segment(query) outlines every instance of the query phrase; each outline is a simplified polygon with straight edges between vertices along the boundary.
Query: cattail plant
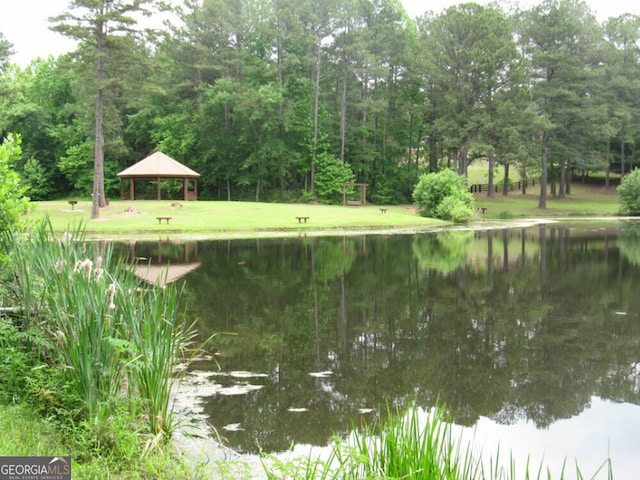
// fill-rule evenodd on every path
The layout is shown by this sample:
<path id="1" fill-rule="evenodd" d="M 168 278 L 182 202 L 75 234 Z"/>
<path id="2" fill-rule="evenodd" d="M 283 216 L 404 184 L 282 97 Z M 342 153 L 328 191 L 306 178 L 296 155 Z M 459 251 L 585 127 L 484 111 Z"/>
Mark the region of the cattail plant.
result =
<path id="1" fill-rule="evenodd" d="M 173 426 L 170 398 L 174 367 L 181 353 L 195 334 L 180 318 L 178 310 L 179 294 L 174 288 L 147 285 L 134 275 L 134 267 L 114 255 L 110 246 L 87 242 L 81 228 L 70 231 L 60 240 L 56 239 L 49 222 L 45 221 L 28 237 L 23 238 L 17 247 L 17 279 L 32 316 L 38 318 L 49 333 L 56 339 L 70 384 L 81 401 L 84 414 L 93 424 L 99 424 L 109 416 L 109 405 L 126 400 L 127 393 L 142 400 L 151 433 L 169 435 Z"/>

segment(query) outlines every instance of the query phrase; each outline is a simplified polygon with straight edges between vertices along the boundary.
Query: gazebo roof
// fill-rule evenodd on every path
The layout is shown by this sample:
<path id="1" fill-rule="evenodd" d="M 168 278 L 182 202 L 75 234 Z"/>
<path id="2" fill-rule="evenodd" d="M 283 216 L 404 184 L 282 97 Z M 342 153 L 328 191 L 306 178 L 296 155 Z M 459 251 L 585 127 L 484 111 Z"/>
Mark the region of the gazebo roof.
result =
<path id="1" fill-rule="evenodd" d="M 161 177 L 196 178 L 200 177 L 200 174 L 182 164 L 161 152 L 157 151 L 149 156 L 117 174 L 118 177 Z"/>

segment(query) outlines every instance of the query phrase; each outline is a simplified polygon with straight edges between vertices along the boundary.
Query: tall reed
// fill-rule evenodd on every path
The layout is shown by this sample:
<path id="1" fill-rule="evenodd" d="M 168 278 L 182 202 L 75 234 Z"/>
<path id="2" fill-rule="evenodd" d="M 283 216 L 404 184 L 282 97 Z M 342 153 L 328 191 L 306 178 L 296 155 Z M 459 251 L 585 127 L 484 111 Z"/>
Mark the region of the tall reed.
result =
<path id="1" fill-rule="evenodd" d="M 387 420 L 364 425 L 360 432 L 354 432 L 347 439 L 335 438 L 325 458 L 316 458 L 312 455 L 291 461 L 283 461 L 274 457 L 264 456 L 262 462 L 267 477 L 271 479 L 300 479 L 311 480 L 340 479 L 344 480 L 369 479 L 454 480 L 546 480 L 569 478 L 565 466 L 555 475 L 541 463 L 536 467 L 531 465 L 528 459 L 522 470 L 517 468 L 515 459 L 511 455 L 507 465 L 502 465 L 499 447 L 493 457 L 486 458 L 483 452 L 474 451 L 473 439 L 467 440 L 453 428 L 453 424 L 444 407 L 436 406 L 422 416 L 422 410 L 412 404 L 402 412 L 392 412 L 387 410 Z M 584 476 L 576 464 L 575 479 L 594 479 L 605 473 L 609 480 L 613 479 L 611 462 L 607 459 L 592 477 Z"/>
<path id="2" fill-rule="evenodd" d="M 107 418 L 114 402 L 123 401 L 125 392 L 143 400 L 151 434 L 169 434 L 173 425 L 170 399 L 174 367 L 182 350 L 188 347 L 193 331 L 186 327 L 178 314 L 179 294 L 174 288 L 146 285 L 133 274 L 133 267 L 114 254 L 110 245 L 86 242 L 82 226 L 71 229 L 60 239 L 55 238 L 49 222 L 44 220 L 29 236 L 18 241 L 16 249 L 17 280 L 23 294 L 23 303 L 42 320 L 46 330 L 55 336 L 69 381 L 82 404 L 84 414 L 90 422 L 99 424 Z"/>
<path id="3" fill-rule="evenodd" d="M 462 445 L 462 440 L 452 432 L 452 424 L 443 407 L 437 407 L 428 412 L 425 418 L 420 418 L 418 408 L 412 407 L 401 413 L 388 411 L 388 421 L 370 426 L 365 425 L 362 434 L 353 435 L 351 457 L 359 460 L 351 466 L 348 461 L 349 478 L 409 478 L 419 480 L 444 479 L 481 479 L 479 465 L 474 458 L 471 445 Z"/>

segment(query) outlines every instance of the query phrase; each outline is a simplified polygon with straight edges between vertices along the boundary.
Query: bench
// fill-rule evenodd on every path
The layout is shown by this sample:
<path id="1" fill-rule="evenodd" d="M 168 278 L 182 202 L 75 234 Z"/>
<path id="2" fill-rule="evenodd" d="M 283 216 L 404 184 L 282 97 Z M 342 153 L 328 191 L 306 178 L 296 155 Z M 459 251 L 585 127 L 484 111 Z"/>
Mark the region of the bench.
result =
<path id="1" fill-rule="evenodd" d="M 382 214 L 385 214 L 386 213 L 388 209 L 386 208 L 381 208 L 379 209 Z"/>
<path id="2" fill-rule="evenodd" d="M 304 221 L 304 223 L 307 223 L 307 220 L 310 218 L 307 216 L 296 216 L 296 218 L 300 224 L 301 223 Z"/>
<path id="3" fill-rule="evenodd" d="M 169 225 L 169 221 L 173 218 L 172 217 L 164 216 L 156 217 L 156 220 L 157 218 L 159 224 L 163 223 L 162 222 L 162 220 L 165 220 L 167 225 L 168 223 Z"/>
<path id="4" fill-rule="evenodd" d="M 476 207 L 477 212 L 478 211 L 482 211 L 481 212 L 483 215 L 486 212 L 487 208 L 488 207 Z"/>

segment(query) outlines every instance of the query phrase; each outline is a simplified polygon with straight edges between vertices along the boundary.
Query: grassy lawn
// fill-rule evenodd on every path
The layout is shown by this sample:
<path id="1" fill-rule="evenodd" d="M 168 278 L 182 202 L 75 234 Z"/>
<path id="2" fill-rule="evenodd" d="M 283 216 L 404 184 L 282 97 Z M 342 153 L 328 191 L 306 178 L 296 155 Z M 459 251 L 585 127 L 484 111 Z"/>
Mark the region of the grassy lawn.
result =
<path id="1" fill-rule="evenodd" d="M 523 195 L 519 192 L 510 192 L 506 197 L 499 193 L 490 198 L 485 194 L 475 194 L 475 206 L 480 207 L 486 207 L 487 211 L 482 217 L 493 219 L 526 218 L 592 217 L 613 217 L 618 215 L 618 196 L 614 187 L 606 191 L 601 185 L 585 185 L 577 183 L 572 186 L 572 193 L 564 198 L 555 198 L 548 193 L 547 200 L 547 208 L 542 210 L 537 208 L 539 200 L 539 188 L 528 188 L 527 195 Z"/>
<path id="2" fill-rule="evenodd" d="M 119 233 L 124 235 L 135 234 L 178 233 L 220 235 L 233 235 L 253 234 L 257 232 L 307 232 L 315 230 L 386 228 L 425 228 L 442 225 L 442 221 L 420 217 L 411 206 L 389 206 L 384 214 L 378 206 L 351 207 L 304 204 L 286 204 L 243 202 L 222 202 L 200 201 L 191 202 L 159 201 L 111 201 L 109 206 L 100 210 L 100 219 L 90 220 L 91 206 L 90 201 L 81 201 L 73 208 L 65 201 L 39 202 L 29 218 L 49 216 L 55 231 L 64 231 L 71 223 L 86 222 L 86 233 Z M 171 217 L 169 224 L 156 220 L 159 216 Z M 308 217 L 308 221 L 300 223 L 297 219 L 298 215 Z"/>
<path id="3" fill-rule="evenodd" d="M 350 230 L 423 229 L 444 226 L 446 222 L 420 217 L 412 206 L 385 206 L 387 212 L 381 213 L 380 206 L 350 207 L 309 204 L 289 204 L 242 202 L 202 201 L 189 202 L 161 201 L 111 201 L 109 206 L 100 210 L 100 219 L 90 220 L 91 205 L 88 200 L 80 201 L 72 209 L 67 201 L 37 202 L 29 219 L 49 217 L 54 229 L 61 232 L 73 224 L 84 221 L 87 234 L 134 236 L 166 234 L 204 235 L 215 238 L 244 237 L 259 234 L 293 234 Z M 538 209 L 539 188 L 529 188 L 524 196 L 519 192 L 511 192 L 506 197 L 499 193 L 490 198 L 484 193 L 475 195 L 475 206 L 487 208 L 485 213 L 477 212 L 471 221 L 499 220 L 533 218 L 596 217 L 616 217 L 618 210 L 618 197 L 615 187 L 605 191 L 601 183 L 584 184 L 574 183 L 571 194 L 561 200 L 548 194 L 546 210 Z M 157 217 L 171 217 L 169 224 L 158 222 Z M 296 219 L 300 216 L 308 217 L 307 221 L 301 223 Z"/>

